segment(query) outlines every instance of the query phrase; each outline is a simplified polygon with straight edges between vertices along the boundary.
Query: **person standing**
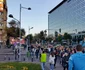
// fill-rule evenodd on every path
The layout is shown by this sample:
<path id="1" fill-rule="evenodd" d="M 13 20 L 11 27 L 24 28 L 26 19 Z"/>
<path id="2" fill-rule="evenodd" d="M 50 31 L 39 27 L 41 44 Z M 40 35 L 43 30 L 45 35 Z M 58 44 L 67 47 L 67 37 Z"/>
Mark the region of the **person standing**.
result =
<path id="1" fill-rule="evenodd" d="M 54 69 L 55 57 L 54 53 L 51 53 L 49 57 L 50 69 L 50 70 L 54 70 Z"/>
<path id="2" fill-rule="evenodd" d="M 40 56 L 41 66 L 42 70 L 45 70 L 45 65 L 47 57 L 47 56 L 44 50 L 43 51 Z"/>
<path id="3" fill-rule="evenodd" d="M 37 46 L 36 50 L 35 54 L 36 52 L 36 59 L 40 58 L 39 57 L 39 48 Z"/>
<path id="4" fill-rule="evenodd" d="M 77 53 L 76 51 L 76 53 L 70 56 L 69 61 L 69 65 L 68 70 L 85 70 L 85 54 L 82 53 L 82 46 L 81 45 L 77 45 L 76 48 Z"/>
<path id="5" fill-rule="evenodd" d="M 79 44 L 82 45 L 83 49 L 82 52 L 85 53 L 85 37 L 84 35 L 82 42 L 81 40 Z"/>
<path id="6" fill-rule="evenodd" d="M 81 47 L 85 47 L 85 37 L 84 35 L 82 42 L 81 40 L 79 44 L 83 46 Z"/>
<path id="7" fill-rule="evenodd" d="M 54 60 L 54 67 L 56 67 L 57 58 L 58 54 L 58 51 L 56 47 L 54 50 L 55 59 Z"/>
<path id="8" fill-rule="evenodd" d="M 63 70 L 67 70 L 66 69 L 68 70 L 68 62 L 69 56 L 67 52 L 66 51 L 63 55 L 62 62 Z"/>
<path id="9" fill-rule="evenodd" d="M 15 57 L 15 60 L 17 60 L 18 56 L 18 52 L 16 48 L 14 53 Z"/>

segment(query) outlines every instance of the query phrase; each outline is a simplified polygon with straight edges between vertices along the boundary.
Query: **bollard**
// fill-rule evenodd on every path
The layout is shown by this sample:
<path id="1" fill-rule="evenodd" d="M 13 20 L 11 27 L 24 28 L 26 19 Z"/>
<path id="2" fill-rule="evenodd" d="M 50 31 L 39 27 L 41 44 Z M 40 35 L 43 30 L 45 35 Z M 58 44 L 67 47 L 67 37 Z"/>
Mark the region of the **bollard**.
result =
<path id="1" fill-rule="evenodd" d="M 25 57 L 24 55 L 23 61 L 25 61 Z"/>
<path id="2" fill-rule="evenodd" d="M 8 57 L 9 62 L 10 61 L 10 57 Z"/>
<path id="3" fill-rule="evenodd" d="M 6 56 L 4 56 L 4 60 L 6 60 Z"/>
<path id="4" fill-rule="evenodd" d="M 32 63 L 33 61 L 33 56 L 31 59 Z"/>

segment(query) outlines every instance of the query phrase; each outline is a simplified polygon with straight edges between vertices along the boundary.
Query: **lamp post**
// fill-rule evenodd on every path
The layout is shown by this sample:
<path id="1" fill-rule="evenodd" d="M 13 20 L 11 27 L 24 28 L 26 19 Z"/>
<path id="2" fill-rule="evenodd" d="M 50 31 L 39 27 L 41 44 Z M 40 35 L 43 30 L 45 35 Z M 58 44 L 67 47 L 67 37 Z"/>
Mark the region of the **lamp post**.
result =
<path id="1" fill-rule="evenodd" d="M 32 27 L 30 28 L 29 26 L 29 33 L 30 35 L 30 30 L 34 28 Z"/>
<path id="2" fill-rule="evenodd" d="M 9 17 L 14 19 L 18 21 L 20 26 L 20 32 L 19 30 L 20 34 L 19 32 L 20 39 L 21 41 L 21 14 L 22 8 L 24 9 L 31 10 L 30 6 L 29 8 L 24 7 L 23 8 L 20 3 L 20 11 L 19 20 L 15 19 L 17 18 L 14 18 L 12 14 L 9 15 Z M 21 61 L 21 44 L 20 42 L 20 47 L 19 48 L 20 52 L 19 61 Z"/>
<path id="3" fill-rule="evenodd" d="M 20 30 L 21 28 L 21 15 L 22 7 L 24 9 L 31 10 L 30 6 L 29 8 L 23 7 L 20 3 L 20 18 L 19 16 L 20 20 L 19 18 L 20 24 Z M 21 37 L 21 30 L 20 32 L 20 39 Z"/>
<path id="4" fill-rule="evenodd" d="M 27 39 L 27 49 L 26 49 L 28 53 L 28 46 L 30 46 L 30 30 L 34 28 L 32 26 L 31 28 L 29 27 L 28 29 L 29 33 L 28 31 L 29 37 Z"/>
<path id="5" fill-rule="evenodd" d="M 14 17 L 11 13 L 9 16 L 9 17 L 14 19 L 19 22 L 19 27 L 20 25 L 20 21 L 15 18 Z M 21 59 L 21 56 L 20 58 L 21 54 L 21 48 L 19 46 L 19 59 Z M 21 29 L 21 27 L 19 31 L 20 33 Z M 21 35 L 20 34 L 20 36 L 21 36 Z"/>
<path id="6" fill-rule="evenodd" d="M 20 3 L 20 14 L 19 19 L 20 17 L 19 21 L 20 19 L 20 30 L 21 28 L 21 13 L 22 9 L 24 9 L 31 10 L 30 6 L 29 8 L 23 7 Z M 20 39 L 21 37 L 21 30 L 20 32 Z M 21 55 L 20 58 L 19 60 L 21 60 Z M 20 45 L 21 47 L 21 44 Z"/>
<path id="7" fill-rule="evenodd" d="M 21 15 L 22 7 L 24 9 L 31 10 L 30 6 L 29 8 L 23 7 L 20 3 L 20 18 L 19 16 L 20 20 L 19 18 L 20 24 L 20 30 L 21 28 Z M 21 29 L 20 31 L 20 40 L 21 38 Z M 21 55 L 19 60 L 20 62 L 21 60 Z M 20 42 L 20 46 L 21 48 L 21 44 Z"/>

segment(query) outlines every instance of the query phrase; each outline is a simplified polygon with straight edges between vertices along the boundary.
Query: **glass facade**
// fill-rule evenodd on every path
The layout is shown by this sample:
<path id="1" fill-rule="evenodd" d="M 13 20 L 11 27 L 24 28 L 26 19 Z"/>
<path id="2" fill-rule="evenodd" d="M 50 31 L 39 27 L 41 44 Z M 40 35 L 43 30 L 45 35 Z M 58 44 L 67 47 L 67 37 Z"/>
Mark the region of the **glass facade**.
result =
<path id="1" fill-rule="evenodd" d="M 85 0 L 69 0 L 71 1 L 66 0 L 65 2 L 54 10 L 48 14 L 48 33 L 49 35 L 53 35 L 54 37 L 55 31 L 59 32 L 60 27 L 61 29 L 61 34 L 64 34 L 66 32 L 70 33 L 79 32 L 84 30 L 85 32 Z"/>

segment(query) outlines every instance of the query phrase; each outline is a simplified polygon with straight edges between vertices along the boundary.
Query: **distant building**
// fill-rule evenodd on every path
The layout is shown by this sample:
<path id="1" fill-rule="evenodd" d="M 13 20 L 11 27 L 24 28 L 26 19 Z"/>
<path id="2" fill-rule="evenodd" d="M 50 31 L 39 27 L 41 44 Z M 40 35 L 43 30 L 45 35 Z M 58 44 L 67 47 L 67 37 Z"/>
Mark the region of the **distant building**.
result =
<path id="1" fill-rule="evenodd" d="M 7 38 L 6 27 L 7 29 L 7 4 L 6 0 L 0 0 L 0 42 L 1 42 L 5 43 Z"/>
<path id="2" fill-rule="evenodd" d="M 85 0 L 64 0 L 60 3 L 50 11 L 48 13 L 48 35 L 56 36 L 55 35 L 55 31 L 57 31 L 59 33 L 64 34 L 66 32 L 70 34 L 72 33 L 76 33 L 80 32 L 84 30 L 85 32 Z M 61 33 L 60 31 L 61 29 Z"/>

